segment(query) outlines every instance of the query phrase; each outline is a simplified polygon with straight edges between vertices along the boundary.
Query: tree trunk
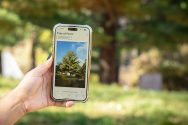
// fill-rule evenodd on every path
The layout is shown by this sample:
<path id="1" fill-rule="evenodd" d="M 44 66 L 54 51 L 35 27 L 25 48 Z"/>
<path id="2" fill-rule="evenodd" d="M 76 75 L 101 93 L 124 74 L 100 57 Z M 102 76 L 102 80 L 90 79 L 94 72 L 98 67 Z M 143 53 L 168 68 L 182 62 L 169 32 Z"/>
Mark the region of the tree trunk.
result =
<path id="1" fill-rule="evenodd" d="M 36 66 L 36 53 L 37 39 L 37 33 L 35 32 L 33 32 L 32 36 L 31 40 L 32 38 L 32 43 L 31 56 L 31 69 L 35 68 Z"/>
<path id="2" fill-rule="evenodd" d="M 100 82 L 104 83 L 105 84 L 110 84 L 114 82 L 117 83 L 118 81 L 118 60 L 116 54 L 117 45 L 116 47 L 117 42 L 115 37 L 116 37 L 117 23 L 116 21 L 112 23 L 109 23 L 109 15 L 105 15 L 105 19 L 103 23 L 104 24 L 102 24 L 106 34 L 112 37 L 111 41 L 110 41 L 106 44 L 101 47 L 100 54 L 100 72 Z"/>
<path id="3" fill-rule="evenodd" d="M 2 75 L 2 51 L 0 49 L 0 75 Z"/>

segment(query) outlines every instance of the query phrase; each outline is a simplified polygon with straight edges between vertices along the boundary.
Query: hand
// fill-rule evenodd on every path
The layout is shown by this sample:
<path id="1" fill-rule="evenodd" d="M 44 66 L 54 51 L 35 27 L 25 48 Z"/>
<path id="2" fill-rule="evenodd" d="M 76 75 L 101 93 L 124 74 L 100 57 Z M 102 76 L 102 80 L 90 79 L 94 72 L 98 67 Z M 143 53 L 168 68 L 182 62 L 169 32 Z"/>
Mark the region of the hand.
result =
<path id="1" fill-rule="evenodd" d="M 26 112 L 30 112 L 35 111 L 42 108 L 49 106 L 58 106 L 71 107 L 74 103 L 73 101 L 57 102 L 53 101 L 50 97 L 51 82 L 52 74 L 51 70 L 52 62 L 52 57 L 49 59 L 44 63 L 40 65 L 26 74 L 24 78 L 18 86 L 17 88 L 16 86 L 16 91 L 20 94 L 25 107 L 24 107 Z"/>
<path id="2" fill-rule="evenodd" d="M 52 74 L 51 70 L 52 62 L 52 57 L 44 63 L 27 73 L 21 82 L 16 88 L 11 91 L 6 95 L 4 97 L 0 98 L 0 124 L 3 125 L 9 125 L 13 124 L 19 119 L 27 112 L 31 112 L 49 106 L 58 106 L 71 107 L 74 103 L 73 101 L 57 102 L 53 101 L 50 97 L 51 82 Z"/>

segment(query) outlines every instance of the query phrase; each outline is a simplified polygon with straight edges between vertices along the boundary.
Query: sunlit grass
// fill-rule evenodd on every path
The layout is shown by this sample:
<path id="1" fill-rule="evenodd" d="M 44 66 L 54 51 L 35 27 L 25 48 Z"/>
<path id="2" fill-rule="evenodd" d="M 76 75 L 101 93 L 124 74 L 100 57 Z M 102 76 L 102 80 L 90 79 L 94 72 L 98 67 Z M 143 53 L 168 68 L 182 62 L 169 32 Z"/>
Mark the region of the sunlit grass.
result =
<path id="1" fill-rule="evenodd" d="M 40 110 L 41 111 L 30 113 L 28 114 L 17 123 L 17 125 L 26 125 L 24 124 L 33 125 L 93 125 L 154 125 L 187 125 L 188 121 L 188 92 L 178 92 L 174 91 L 170 92 L 166 91 L 152 91 L 140 90 L 136 88 L 132 89 L 124 90 L 121 86 L 115 85 L 102 85 L 98 83 L 98 79 L 96 75 L 92 75 L 91 80 L 89 92 L 89 100 L 85 103 L 76 103 L 74 107 L 66 109 L 59 107 L 52 107 Z M 16 86 L 17 80 L 7 79 L 0 77 L 0 94 L 1 94 L 10 89 Z"/>
<path id="2" fill-rule="evenodd" d="M 1 76 L 0 77 L 0 96 L 1 96 L 5 93 L 9 91 L 15 87 L 19 82 L 20 81 L 12 78 L 5 78 Z"/>

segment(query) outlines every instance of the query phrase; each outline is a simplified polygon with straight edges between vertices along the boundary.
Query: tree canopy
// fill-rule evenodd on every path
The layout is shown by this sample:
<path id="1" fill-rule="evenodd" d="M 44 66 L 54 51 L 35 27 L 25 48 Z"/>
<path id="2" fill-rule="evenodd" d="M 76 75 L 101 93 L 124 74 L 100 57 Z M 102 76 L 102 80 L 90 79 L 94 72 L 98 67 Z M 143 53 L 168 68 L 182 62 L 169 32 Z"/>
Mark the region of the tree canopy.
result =
<path id="1" fill-rule="evenodd" d="M 78 58 L 74 52 L 73 51 L 69 51 L 71 52 L 68 52 L 66 56 L 64 58 L 63 56 L 62 63 L 58 64 L 61 66 L 59 66 L 61 71 L 66 72 L 64 73 L 69 73 L 71 75 L 78 73 L 78 72 L 80 68 L 80 67 L 79 63 Z"/>
<path id="2" fill-rule="evenodd" d="M 8 32 L 9 36 L 0 38 L 1 41 L 6 41 L 3 43 L 15 43 L 16 39 L 21 31 L 19 27 L 29 23 L 42 29 L 39 30 L 51 31 L 53 25 L 60 22 L 67 23 L 88 24 L 92 26 L 94 32 L 93 37 L 94 35 L 93 45 L 99 49 L 100 80 L 105 83 L 117 82 L 118 72 L 118 55 L 121 48 L 131 48 L 136 47 L 140 50 L 144 50 L 153 47 L 157 47 L 163 50 L 167 50 L 171 51 L 177 48 L 179 44 L 188 43 L 188 20 L 187 16 L 188 10 L 188 0 L 133 0 L 129 1 L 125 0 L 54 0 L 32 0 L 34 1 L 26 0 L 23 1 L 19 0 L 2 0 L 0 7 L 0 22 L 3 27 L 0 32 Z M 50 47 L 45 44 L 41 44 L 45 48 Z M 10 28 L 16 29 L 10 31 Z"/>

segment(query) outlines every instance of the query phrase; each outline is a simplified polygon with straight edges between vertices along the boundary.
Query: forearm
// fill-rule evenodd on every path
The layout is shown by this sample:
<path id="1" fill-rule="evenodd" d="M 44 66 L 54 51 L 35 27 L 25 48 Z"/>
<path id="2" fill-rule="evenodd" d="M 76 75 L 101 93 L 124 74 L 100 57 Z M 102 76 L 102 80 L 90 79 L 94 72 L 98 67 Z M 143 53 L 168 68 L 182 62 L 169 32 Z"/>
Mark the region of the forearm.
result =
<path id="1" fill-rule="evenodd" d="M 25 110 L 24 105 L 22 101 L 22 98 L 21 97 L 16 90 L 13 90 L 6 95 L 0 99 L 0 125 L 11 125 L 13 124 L 25 114 Z"/>

